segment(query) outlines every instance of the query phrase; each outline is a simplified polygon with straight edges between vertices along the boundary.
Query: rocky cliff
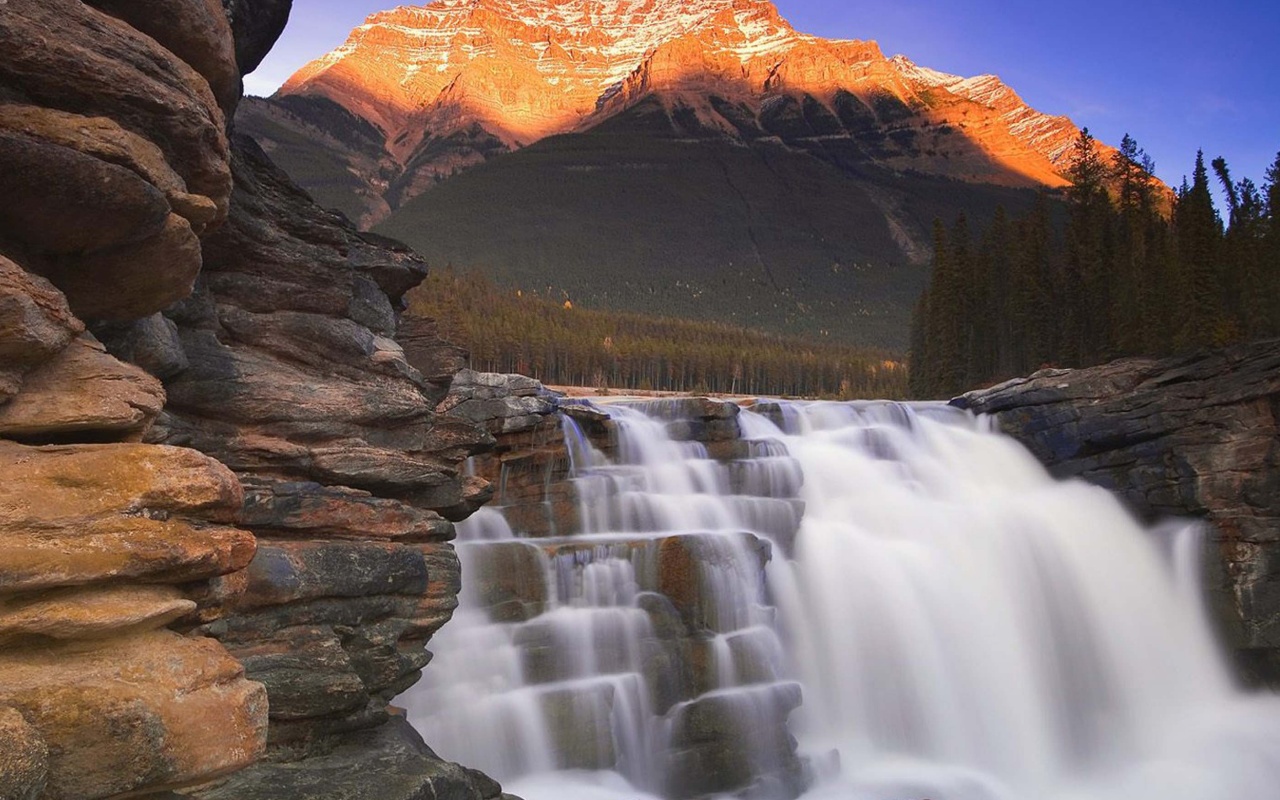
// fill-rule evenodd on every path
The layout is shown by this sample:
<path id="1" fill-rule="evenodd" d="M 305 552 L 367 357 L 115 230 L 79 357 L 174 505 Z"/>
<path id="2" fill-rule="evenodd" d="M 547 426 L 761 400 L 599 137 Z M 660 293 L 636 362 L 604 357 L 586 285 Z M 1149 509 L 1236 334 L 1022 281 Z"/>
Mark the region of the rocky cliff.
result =
<path id="1" fill-rule="evenodd" d="M 1213 557 L 1209 559 L 1208 587 L 1227 642 L 1234 648 L 1243 675 L 1253 683 L 1280 686 L 1280 342 L 1269 341 L 1168 360 L 1131 359 L 1083 370 L 1054 370 L 961 397 L 952 402 L 980 413 L 993 414 L 1002 428 L 1028 445 L 1057 475 L 1078 476 L 1117 492 L 1143 517 L 1189 515 L 1208 521 Z"/>
<path id="2" fill-rule="evenodd" d="M 477 799 L 499 795 L 496 783 L 438 760 L 387 705 L 431 658 L 423 646 L 452 613 L 460 579 L 449 520 L 467 516 L 488 495 L 484 482 L 461 475 L 461 462 L 491 440 L 477 425 L 436 415 L 459 356 L 421 320 L 408 333 L 428 370 L 413 369 L 396 339 L 401 296 L 426 274 L 421 259 L 400 245 L 364 234 L 311 203 L 252 143 L 227 132 L 244 73 L 257 65 L 287 21 L 289 0 L 144 2 L 11 0 L 0 16 L 0 538 L 0 797 L 96 798 L 167 790 L 209 797 L 421 797 L 425 791 Z M 350 766 L 374 761 L 386 766 L 377 781 Z"/>

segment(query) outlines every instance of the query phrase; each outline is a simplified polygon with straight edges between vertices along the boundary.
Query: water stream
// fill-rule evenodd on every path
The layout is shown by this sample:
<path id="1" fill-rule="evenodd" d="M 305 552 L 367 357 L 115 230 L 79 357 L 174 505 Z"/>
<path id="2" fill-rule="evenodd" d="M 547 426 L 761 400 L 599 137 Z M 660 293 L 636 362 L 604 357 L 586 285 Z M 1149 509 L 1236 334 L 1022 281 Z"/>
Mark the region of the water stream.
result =
<path id="1" fill-rule="evenodd" d="M 568 416 L 564 433 L 572 461 L 580 533 L 536 540 L 510 529 L 499 510 L 486 509 L 464 525 L 459 544 L 467 587 L 460 610 L 431 645 L 437 656 L 419 685 L 401 699 L 418 729 L 442 756 L 482 769 L 528 800 L 687 798 L 730 792 L 764 800 L 836 800 L 1259 800 L 1280 796 L 1280 702 L 1237 691 L 1203 611 L 1195 566 L 1200 534 L 1192 524 L 1143 529 L 1108 493 L 1079 482 L 1054 482 L 1024 448 L 968 414 L 937 405 L 780 403 L 771 418 L 745 410 L 737 419 L 744 442 L 733 457 L 710 458 L 706 445 L 670 439 L 671 409 L 658 404 L 604 406 L 616 431 L 616 448 L 602 454 Z"/>

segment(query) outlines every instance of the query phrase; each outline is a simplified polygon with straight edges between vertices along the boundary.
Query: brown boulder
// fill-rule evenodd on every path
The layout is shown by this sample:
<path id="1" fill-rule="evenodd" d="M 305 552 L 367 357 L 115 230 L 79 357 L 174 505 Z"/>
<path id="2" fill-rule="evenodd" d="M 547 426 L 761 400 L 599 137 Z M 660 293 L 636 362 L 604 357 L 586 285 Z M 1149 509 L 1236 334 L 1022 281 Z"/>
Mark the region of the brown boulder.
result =
<path id="1" fill-rule="evenodd" d="M 140 242 L 159 233 L 164 227 L 170 208 L 162 192 L 132 171 L 62 145 L 42 141 L 22 133 L 0 129 L 0 234 L 9 240 L 23 243 L 30 251 L 55 254 L 76 254 Z"/>
<path id="2" fill-rule="evenodd" d="M 198 233 L 217 218 L 218 210 L 214 201 L 204 196 L 188 194 L 185 182 L 166 161 L 163 151 L 151 141 L 125 129 L 108 117 L 89 117 L 37 106 L 4 103 L 0 108 L 0 128 L 18 134 L 53 145 L 68 148 L 131 171 L 164 193 L 174 212 L 186 218 Z"/>
<path id="3" fill-rule="evenodd" d="M 126 24 L 75 0 L 9 0 L 0 19 L 0 88 L 33 104 L 90 116 L 107 116 L 131 131 L 160 145 L 168 162 L 186 184 L 189 192 L 212 198 L 223 218 L 228 204 L 231 185 L 224 117 L 205 79 L 154 40 Z"/>
<path id="4" fill-rule="evenodd" d="M 0 641 L 36 637 L 60 640 L 89 640 L 160 628 L 196 609 L 196 603 L 184 597 L 179 588 L 168 586 L 105 586 L 101 587 L 67 589 L 0 601 Z"/>
<path id="5" fill-rule="evenodd" d="M 251 764 L 264 751 L 267 707 L 263 687 L 245 680 L 243 668 L 213 640 L 185 638 L 169 631 L 152 631 L 106 642 L 101 647 L 85 650 L 83 644 L 69 643 L 34 649 L 0 651 L 0 702 L 16 707 L 49 745 L 48 787 L 42 797 L 52 800 L 90 800 L 139 789 L 200 782 Z"/>
<path id="6" fill-rule="evenodd" d="M 256 545 L 251 534 L 216 524 L 236 518 L 243 498 L 236 478 L 221 465 L 191 450 L 141 445 L 85 445 L 36 448 L 0 441 L 0 474 L 7 476 L 0 488 L 0 592 L 27 591 L 129 579 L 158 583 L 187 583 L 243 569 L 251 559 Z"/>
<path id="7" fill-rule="evenodd" d="M 126 246 L 73 256 L 54 258 L 41 271 L 66 294 L 77 315 L 88 320 L 133 320 L 155 313 L 190 295 L 202 265 L 201 245 L 188 220 L 177 214 L 169 213 L 156 233 L 145 240 Z"/>
<path id="8" fill-rule="evenodd" d="M 206 79 L 225 114 L 230 118 L 240 97 L 241 85 L 230 26 L 220 0 L 88 0 L 89 4 L 124 21 L 152 38 L 192 67 Z"/>
<path id="9" fill-rule="evenodd" d="M 84 325 L 73 316 L 63 295 L 45 279 L 27 272 L 10 260 L 0 256 L 0 402 L 16 393 L 26 372 L 51 358 L 69 345 L 75 335 L 83 331 Z"/>
<path id="10" fill-rule="evenodd" d="M 19 394 L 0 408 L 0 436 L 30 442 L 58 440 L 71 436 L 96 440 L 137 440 L 163 407 L 165 394 L 159 382 L 138 368 L 116 360 L 90 335 L 84 334 L 54 358 L 28 374 Z"/>

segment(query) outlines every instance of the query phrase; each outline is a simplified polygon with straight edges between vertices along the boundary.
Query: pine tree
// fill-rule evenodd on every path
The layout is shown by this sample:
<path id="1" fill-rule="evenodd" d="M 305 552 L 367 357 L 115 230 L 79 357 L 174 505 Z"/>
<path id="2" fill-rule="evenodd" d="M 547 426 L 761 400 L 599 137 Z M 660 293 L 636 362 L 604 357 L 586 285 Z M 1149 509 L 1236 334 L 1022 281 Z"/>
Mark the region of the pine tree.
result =
<path id="1" fill-rule="evenodd" d="M 1179 198 L 1176 209 L 1175 220 L 1179 260 L 1187 291 L 1184 299 L 1186 328 L 1181 341 L 1186 346 L 1210 346 L 1221 341 L 1224 335 L 1219 259 L 1222 234 L 1222 223 L 1213 204 L 1203 152 L 1198 151 L 1191 185 Z"/>
<path id="2" fill-rule="evenodd" d="M 908 383 L 910 396 L 915 399 L 931 399 L 932 359 L 929 349 L 930 340 L 928 334 L 928 328 L 930 317 L 930 305 L 929 290 L 927 286 L 918 297 L 913 313 L 911 323 L 909 361 L 910 369 Z"/>
<path id="3" fill-rule="evenodd" d="M 1155 289 L 1153 285 L 1152 238 L 1164 222 L 1155 206 L 1154 163 L 1127 133 L 1112 160 L 1112 182 L 1117 187 L 1116 232 L 1109 277 L 1110 286 L 1111 355 L 1129 355 L 1145 352 L 1155 320 Z"/>
<path id="4" fill-rule="evenodd" d="M 1266 310 L 1263 328 L 1266 335 L 1280 335 L 1280 152 L 1266 174 L 1262 196 L 1264 207 L 1260 224 L 1261 238 L 1260 277 L 1268 302 L 1264 304 Z"/>
<path id="5" fill-rule="evenodd" d="M 1055 311 L 1054 291 L 1055 271 L 1052 252 L 1053 237 L 1048 198 L 1042 193 L 1030 214 L 1017 225 L 1017 245 L 1012 264 L 1012 290 L 1011 307 L 1012 329 L 1016 334 L 1014 349 L 1014 374 L 1030 374 L 1055 359 L 1059 340 L 1060 320 Z"/>
<path id="6" fill-rule="evenodd" d="M 1106 185 L 1108 170 L 1089 131 L 1085 127 L 1074 146 L 1072 165 L 1067 174 L 1072 186 L 1068 189 L 1069 213 L 1066 237 L 1066 262 L 1064 294 L 1064 327 L 1073 335 L 1065 343 L 1061 356 L 1072 365 L 1095 363 L 1109 356 L 1113 349 L 1113 327 L 1111 319 L 1111 301 L 1110 244 L 1113 212 Z"/>

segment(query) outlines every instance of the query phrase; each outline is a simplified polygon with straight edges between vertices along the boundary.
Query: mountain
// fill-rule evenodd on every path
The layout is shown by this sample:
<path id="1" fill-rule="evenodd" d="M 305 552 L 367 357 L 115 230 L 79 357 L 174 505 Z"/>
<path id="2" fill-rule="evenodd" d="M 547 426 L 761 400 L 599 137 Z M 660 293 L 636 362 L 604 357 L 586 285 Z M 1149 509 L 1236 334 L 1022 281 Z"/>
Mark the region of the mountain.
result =
<path id="1" fill-rule="evenodd" d="M 979 224 L 1000 204 L 1015 210 L 1032 203 L 1035 190 L 1060 188 L 1078 130 L 1070 120 L 1037 112 L 995 76 L 965 78 L 922 68 L 903 56 L 886 57 L 875 42 L 825 39 L 797 32 L 766 0 L 438 0 L 374 14 L 342 46 L 295 73 L 274 98 L 244 103 L 237 124 L 252 135 L 316 198 L 368 226 L 405 240 L 434 260 L 484 268 L 505 282 L 567 294 L 574 302 L 639 311 L 714 317 L 741 324 L 899 345 L 929 250 L 930 222 L 966 211 Z"/>

